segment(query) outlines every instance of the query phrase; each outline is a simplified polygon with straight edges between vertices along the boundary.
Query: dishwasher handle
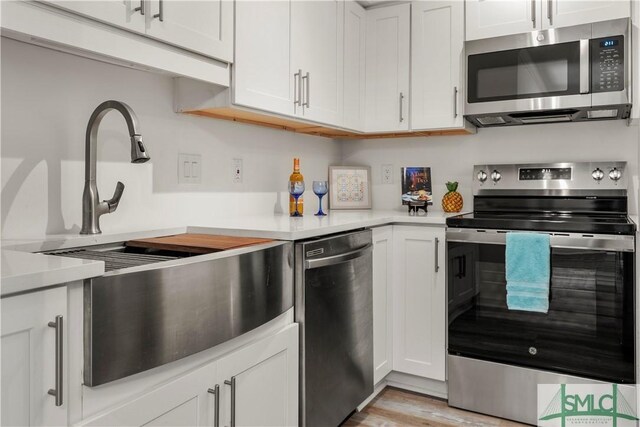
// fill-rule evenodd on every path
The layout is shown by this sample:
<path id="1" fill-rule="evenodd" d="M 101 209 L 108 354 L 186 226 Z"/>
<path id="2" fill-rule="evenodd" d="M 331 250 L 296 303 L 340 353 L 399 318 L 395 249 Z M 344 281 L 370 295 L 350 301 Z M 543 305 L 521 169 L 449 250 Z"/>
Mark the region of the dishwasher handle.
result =
<path id="1" fill-rule="evenodd" d="M 345 262 L 359 258 L 364 256 L 370 253 L 374 244 L 370 243 L 363 247 L 356 250 L 351 251 L 339 254 L 321 258 L 308 260 L 305 261 L 305 269 L 313 269 L 337 264 Z"/>

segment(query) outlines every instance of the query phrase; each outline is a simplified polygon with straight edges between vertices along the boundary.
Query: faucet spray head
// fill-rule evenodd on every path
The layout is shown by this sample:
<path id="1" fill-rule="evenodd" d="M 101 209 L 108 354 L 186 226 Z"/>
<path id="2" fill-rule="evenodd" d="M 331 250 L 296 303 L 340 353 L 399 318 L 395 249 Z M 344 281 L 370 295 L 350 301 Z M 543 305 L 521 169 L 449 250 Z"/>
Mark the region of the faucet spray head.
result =
<path id="1" fill-rule="evenodd" d="M 147 152 L 142 139 L 142 135 L 136 135 L 131 136 L 131 163 L 142 163 L 147 162 L 150 158 Z"/>

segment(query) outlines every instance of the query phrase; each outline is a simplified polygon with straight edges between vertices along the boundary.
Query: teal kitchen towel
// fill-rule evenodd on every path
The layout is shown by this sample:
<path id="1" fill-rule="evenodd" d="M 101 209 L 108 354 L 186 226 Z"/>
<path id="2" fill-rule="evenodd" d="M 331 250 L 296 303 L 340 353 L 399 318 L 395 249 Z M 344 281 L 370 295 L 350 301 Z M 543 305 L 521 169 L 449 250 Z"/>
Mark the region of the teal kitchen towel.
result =
<path id="1" fill-rule="evenodd" d="M 507 305 L 510 310 L 517 310 L 547 313 L 549 304 L 550 266 L 550 238 L 549 234 L 527 233 L 508 233 L 506 237 L 506 249 L 505 262 L 507 286 Z"/>

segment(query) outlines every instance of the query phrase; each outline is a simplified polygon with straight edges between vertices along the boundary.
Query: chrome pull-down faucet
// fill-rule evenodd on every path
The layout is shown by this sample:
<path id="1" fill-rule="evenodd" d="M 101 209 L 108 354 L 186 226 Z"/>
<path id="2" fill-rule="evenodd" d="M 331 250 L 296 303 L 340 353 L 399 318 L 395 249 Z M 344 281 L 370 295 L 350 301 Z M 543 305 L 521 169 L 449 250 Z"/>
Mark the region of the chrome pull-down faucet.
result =
<path id="1" fill-rule="evenodd" d="M 101 215 L 114 212 L 117 208 L 125 187 L 122 182 L 118 182 L 113 196 L 110 200 L 99 201 L 96 179 L 97 157 L 97 135 L 99 126 L 102 119 L 110 110 L 117 110 L 124 116 L 130 136 L 131 146 L 131 163 L 144 163 L 150 159 L 143 143 L 142 136 L 137 130 L 138 124 L 137 117 L 132 109 L 126 104 L 118 101 L 110 100 L 102 103 L 93 112 L 89 120 L 86 133 L 85 158 L 85 185 L 83 195 L 82 227 L 79 234 L 101 234 L 99 219 Z"/>

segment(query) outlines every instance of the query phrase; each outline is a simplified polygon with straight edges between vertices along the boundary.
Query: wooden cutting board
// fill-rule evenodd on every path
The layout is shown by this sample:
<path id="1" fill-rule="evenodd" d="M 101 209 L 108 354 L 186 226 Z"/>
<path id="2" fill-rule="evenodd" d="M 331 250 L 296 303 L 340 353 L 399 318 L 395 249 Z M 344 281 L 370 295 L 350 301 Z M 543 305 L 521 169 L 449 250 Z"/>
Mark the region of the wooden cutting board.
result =
<path id="1" fill-rule="evenodd" d="M 255 238 L 247 237 L 238 237 L 218 235 L 200 234 L 188 234 L 183 234 L 153 238 L 132 240 L 125 243 L 127 246 L 183 252 L 198 253 L 202 254 L 216 252 L 265 243 L 273 241 L 272 239 Z"/>

